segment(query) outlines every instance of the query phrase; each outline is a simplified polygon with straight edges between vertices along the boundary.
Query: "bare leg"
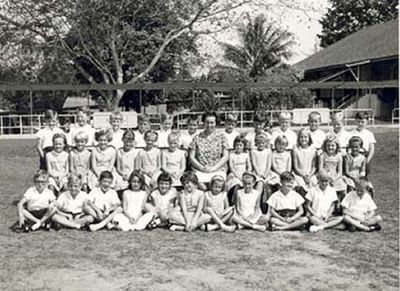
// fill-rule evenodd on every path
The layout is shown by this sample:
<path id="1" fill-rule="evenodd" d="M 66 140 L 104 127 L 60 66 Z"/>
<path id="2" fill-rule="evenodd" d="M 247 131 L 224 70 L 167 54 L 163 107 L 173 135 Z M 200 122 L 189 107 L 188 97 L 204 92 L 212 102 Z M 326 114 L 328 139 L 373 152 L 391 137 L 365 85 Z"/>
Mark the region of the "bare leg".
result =
<path id="1" fill-rule="evenodd" d="M 220 228 L 224 231 L 228 232 L 232 232 L 235 231 L 235 227 L 233 226 L 227 226 L 224 222 L 215 212 L 211 207 L 207 207 L 206 210 L 207 213 L 212 217 L 212 221 L 216 223 L 217 224 L 212 224 L 208 226 L 208 230 L 212 231 Z M 230 215 L 228 215 L 226 214 L 232 213 L 232 207 L 228 207 L 222 214 L 221 217 L 226 219 L 225 220 L 225 221 L 229 219 Z M 228 209 L 228 213 L 227 211 Z M 225 217 L 224 216 L 225 213 Z"/>
<path id="2" fill-rule="evenodd" d="M 343 218 L 343 220 L 347 223 L 352 225 L 359 229 L 366 231 L 369 231 L 370 229 L 369 227 L 363 224 L 359 221 L 348 215 L 345 215 Z"/>
<path id="3" fill-rule="evenodd" d="M 91 223 L 93 223 L 94 219 L 92 216 L 88 215 L 84 215 L 80 217 L 75 219 L 74 222 L 78 224 L 82 227 L 82 226 L 87 225 Z"/>
<path id="4" fill-rule="evenodd" d="M 90 203 L 84 203 L 83 206 L 83 212 L 89 215 L 95 219 L 100 220 L 100 218 L 99 218 L 97 213 L 93 207 L 92 207 Z"/>
<path id="5" fill-rule="evenodd" d="M 139 218 L 137 222 L 135 224 L 133 228 L 133 230 L 144 230 L 149 223 L 150 223 L 154 216 L 155 215 L 151 212 L 147 212 Z"/>
<path id="6" fill-rule="evenodd" d="M 260 231 L 264 231 L 266 230 L 266 226 L 264 224 L 263 226 L 261 225 L 254 224 L 247 221 L 238 215 L 236 214 L 235 213 L 232 219 L 233 222 L 246 228 L 248 228 Z"/>
<path id="7" fill-rule="evenodd" d="M 57 208 L 53 206 L 49 206 L 49 207 L 43 217 L 31 227 L 32 231 L 39 229 L 42 224 L 52 217 L 57 210 Z"/>
<path id="8" fill-rule="evenodd" d="M 29 212 L 28 210 L 24 209 L 22 210 L 23 214 L 24 218 L 25 218 L 35 223 L 39 222 L 39 219 L 38 219 Z"/>
<path id="9" fill-rule="evenodd" d="M 212 217 L 210 215 L 206 214 L 201 214 L 196 223 L 196 228 L 198 228 L 203 225 L 211 221 L 212 219 Z"/>
<path id="10" fill-rule="evenodd" d="M 275 227 L 283 226 L 287 226 L 289 224 L 275 217 L 271 217 L 270 220 L 270 221 L 273 225 Z"/>
<path id="11" fill-rule="evenodd" d="M 364 221 L 363 224 L 369 226 L 376 224 L 382 223 L 383 219 L 380 215 L 376 215 Z"/>
<path id="12" fill-rule="evenodd" d="M 103 220 L 100 222 L 96 224 L 93 224 L 89 225 L 90 232 L 91 231 L 96 231 L 104 227 L 110 223 L 113 219 L 115 215 L 115 214 L 123 212 L 121 207 L 118 207 Z"/>
<path id="13" fill-rule="evenodd" d="M 324 225 L 322 225 L 323 229 L 326 229 L 335 227 L 342 223 L 343 219 L 343 217 L 341 216 L 333 216 L 328 219 Z"/>
<path id="14" fill-rule="evenodd" d="M 62 225 L 69 228 L 80 229 L 81 225 L 76 223 L 75 222 L 70 220 L 66 217 L 57 213 L 53 215 L 52 218 L 53 221 Z"/>
<path id="15" fill-rule="evenodd" d="M 289 230 L 296 229 L 308 223 L 308 218 L 306 217 L 301 217 L 296 220 L 290 223 L 286 223 L 288 224 L 285 226 L 277 226 L 276 229 L 279 230 Z"/>

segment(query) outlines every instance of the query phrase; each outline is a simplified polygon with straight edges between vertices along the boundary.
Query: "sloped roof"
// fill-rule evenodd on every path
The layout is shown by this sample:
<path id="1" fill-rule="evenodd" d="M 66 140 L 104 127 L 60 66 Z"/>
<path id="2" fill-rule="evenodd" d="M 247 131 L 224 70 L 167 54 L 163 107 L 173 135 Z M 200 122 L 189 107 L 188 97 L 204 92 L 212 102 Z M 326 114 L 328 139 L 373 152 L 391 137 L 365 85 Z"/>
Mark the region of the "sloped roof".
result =
<path id="1" fill-rule="evenodd" d="M 387 22 L 371 26 L 356 32 L 333 44 L 325 48 L 311 56 L 294 65 L 306 71 L 311 70 L 354 63 L 369 60 L 398 56 L 398 19 Z"/>
<path id="2" fill-rule="evenodd" d="M 67 97 L 63 105 L 63 109 L 71 109 L 83 107 L 92 107 L 97 106 L 96 102 L 94 101 L 90 98 L 89 101 L 89 105 L 88 102 L 88 98 L 86 97 Z"/>

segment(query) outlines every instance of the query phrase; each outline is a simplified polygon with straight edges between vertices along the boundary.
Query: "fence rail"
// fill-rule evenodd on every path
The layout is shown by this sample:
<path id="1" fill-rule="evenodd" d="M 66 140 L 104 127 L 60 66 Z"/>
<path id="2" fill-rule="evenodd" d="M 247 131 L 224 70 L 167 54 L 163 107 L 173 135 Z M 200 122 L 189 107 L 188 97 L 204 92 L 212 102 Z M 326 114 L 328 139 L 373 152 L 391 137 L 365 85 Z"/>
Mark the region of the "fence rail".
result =
<path id="1" fill-rule="evenodd" d="M 400 118 L 399 117 L 399 108 L 394 108 L 392 111 L 392 123 L 393 125 L 397 123 L 399 123 Z"/>
<path id="2" fill-rule="evenodd" d="M 44 127 L 44 115 L 4 115 L 0 117 L 0 135 L 25 135 L 34 134 L 39 130 Z M 218 113 L 221 118 L 221 125 L 223 126 L 228 114 L 235 114 L 238 118 L 237 127 L 242 128 L 251 127 L 253 123 L 254 111 L 219 111 Z M 349 126 L 355 124 L 355 116 L 357 112 L 363 111 L 367 111 L 371 117 L 369 122 L 371 126 L 375 126 L 375 117 L 373 109 L 345 109 L 341 110 L 344 116 L 344 125 Z M 189 117 L 194 116 L 198 119 L 200 125 L 202 124 L 201 119 L 203 112 L 188 112 L 176 114 L 174 117 L 175 125 L 178 130 L 185 129 Z M 270 125 L 273 126 L 277 125 L 279 115 L 283 110 L 269 110 L 263 112 Z M 75 123 L 75 114 L 59 114 L 59 123 L 62 128 L 64 128 L 71 123 Z M 154 129 L 158 129 L 160 124 L 160 114 L 149 114 L 151 127 Z M 307 118 L 308 114 L 305 110 L 299 119 L 298 117 L 293 125 L 294 126 L 303 126 L 307 124 Z M 399 110 L 397 107 L 392 113 L 392 123 L 399 120 Z M 322 124 L 328 126 L 330 122 L 329 118 L 324 118 Z M 324 109 L 329 111 L 329 115 L 340 110 L 332 110 Z M 322 111 L 322 109 L 310 109 L 308 110 Z"/>

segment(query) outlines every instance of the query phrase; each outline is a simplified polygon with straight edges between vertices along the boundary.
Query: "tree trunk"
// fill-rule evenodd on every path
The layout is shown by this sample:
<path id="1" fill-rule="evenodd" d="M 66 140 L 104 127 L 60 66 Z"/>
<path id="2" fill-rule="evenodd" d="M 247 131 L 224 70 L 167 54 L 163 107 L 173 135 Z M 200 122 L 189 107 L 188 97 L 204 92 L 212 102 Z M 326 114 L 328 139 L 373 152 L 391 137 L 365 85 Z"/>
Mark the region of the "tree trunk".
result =
<path id="1" fill-rule="evenodd" d="M 126 91 L 127 90 L 119 89 L 114 91 L 113 90 L 113 94 L 109 103 L 108 104 L 109 107 L 108 108 L 109 111 L 113 111 L 117 110 L 119 104 L 123 96 Z"/>

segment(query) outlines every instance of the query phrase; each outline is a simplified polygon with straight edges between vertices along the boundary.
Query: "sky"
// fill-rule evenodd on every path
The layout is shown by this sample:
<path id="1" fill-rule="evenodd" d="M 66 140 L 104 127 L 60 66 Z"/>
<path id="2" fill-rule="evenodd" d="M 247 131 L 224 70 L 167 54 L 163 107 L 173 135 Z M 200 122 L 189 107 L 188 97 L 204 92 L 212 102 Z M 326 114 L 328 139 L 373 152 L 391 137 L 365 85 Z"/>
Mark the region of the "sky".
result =
<path id="1" fill-rule="evenodd" d="M 278 26 L 284 28 L 293 33 L 296 44 L 292 47 L 293 55 L 286 63 L 294 64 L 316 52 L 319 48 L 319 41 L 317 36 L 321 31 L 321 26 L 318 21 L 326 13 L 328 6 L 328 0 L 293 0 L 289 1 L 285 0 L 269 0 L 259 2 L 267 3 L 265 7 L 257 5 L 247 5 L 239 9 L 238 16 L 248 12 L 253 18 L 262 12 L 267 18 Z M 237 44 L 239 43 L 235 25 L 233 25 L 244 21 L 239 18 L 231 21 L 234 24 L 227 30 L 212 36 L 203 36 L 199 41 L 200 53 L 205 57 L 206 61 L 197 70 L 194 74 L 201 74 L 207 72 L 208 69 L 217 63 L 222 63 L 223 57 L 223 51 L 218 42 L 224 42 L 232 44 Z"/>

